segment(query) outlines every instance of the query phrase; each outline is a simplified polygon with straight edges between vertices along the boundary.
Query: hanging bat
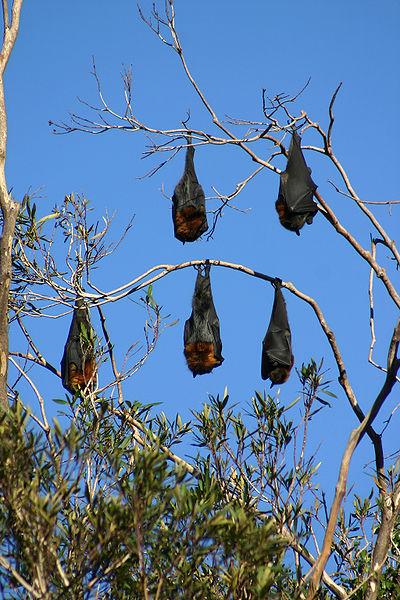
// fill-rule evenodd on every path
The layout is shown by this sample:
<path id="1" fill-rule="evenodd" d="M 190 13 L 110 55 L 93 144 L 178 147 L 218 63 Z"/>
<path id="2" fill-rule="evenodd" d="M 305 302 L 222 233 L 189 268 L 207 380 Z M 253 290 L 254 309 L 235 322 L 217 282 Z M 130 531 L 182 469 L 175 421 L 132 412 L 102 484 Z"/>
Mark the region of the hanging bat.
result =
<path id="1" fill-rule="evenodd" d="M 208 228 L 205 205 L 205 198 L 203 190 L 197 179 L 194 166 L 194 148 L 191 144 L 191 137 L 188 137 L 188 146 L 186 152 L 186 158 L 184 172 L 174 191 L 173 198 L 172 215 L 174 226 L 174 234 L 177 239 L 183 242 L 192 242 L 199 238 Z"/>
<path id="2" fill-rule="evenodd" d="M 286 304 L 281 289 L 281 282 L 278 278 L 274 283 L 275 289 L 275 295 L 271 318 L 268 329 L 263 341 L 261 371 L 262 379 L 270 378 L 271 382 L 271 388 L 275 384 L 281 384 L 287 381 L 294 362 L 294 358 L 292 354 L 291 339 L 291 333 L 287 313 Z"/>
<path id="3" fill-rule="evenodd" d="M 315 215 L 318 211 L 317 205 L 313 199 L 313 195 L 317 187 L 310 176 L 311 170 L 307 166 L 300 146 L 301 138 L 294 129 L 289 149 L 286 170 L 280 174 L 280 185 L 278 199 L 275 204 L 281 224 L 286 228 L 300 235 L 299 230 L 303 227 L 305 223 L 311 224 Z"/>
<path id="4" fill-rule="evenodd" d="M 91 325 L 89 313 L 86 302 L 83 298 L 77 298 L 75 305 L 73 316 L 61 363 L 61 367 L 62 383 L 65 389 L 74 394 L 87 387 L 88 384 L 93 384 L 93 378 L 95 363 L 94 354 L 93 333 L 93 329 Z"/>
<path id="5" fill-rule="evenodd" d="M 224 359 L 221 354 L 222 350 L 222 344 L 220 336 L 219 321 L 213 302 L 210 279 L 210 265 L 205 265 L 205 275 L 202 275 L 199 268 L 192 303 L 192 314 L 185 324 L 184 333 L 184 353 L 189 368 L 192 372 L 194 377 L 201 374 L 210 373 L 212 369 L 221 365 Z"/>

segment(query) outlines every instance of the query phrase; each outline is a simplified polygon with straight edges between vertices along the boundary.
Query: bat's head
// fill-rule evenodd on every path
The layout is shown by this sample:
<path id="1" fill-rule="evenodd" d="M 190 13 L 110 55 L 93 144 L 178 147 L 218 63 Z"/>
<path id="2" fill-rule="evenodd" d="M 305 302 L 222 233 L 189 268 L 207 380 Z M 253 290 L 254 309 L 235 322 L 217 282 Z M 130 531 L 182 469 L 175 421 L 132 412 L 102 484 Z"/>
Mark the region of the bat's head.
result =
<path id="1" fill-rule="evenodd" d="M 307 220 L 308 216 L 307 214 L 297 214 L 288 212 L 285 216 L 280 218 L 281 224 L 287 229 L 294 232 L 298 235 L 300 235 L 300 229 L 303 227 Z"/>
<path id="2" fill-rule="evenodd" d="M 291 368 L 280 366 L 273 368 L 269 375 L 269 377 L 271 381 L 271 387 L 274 385 L 278 385 L 283 383 L 287 381 L 289 377 L 291 369 Z"/>

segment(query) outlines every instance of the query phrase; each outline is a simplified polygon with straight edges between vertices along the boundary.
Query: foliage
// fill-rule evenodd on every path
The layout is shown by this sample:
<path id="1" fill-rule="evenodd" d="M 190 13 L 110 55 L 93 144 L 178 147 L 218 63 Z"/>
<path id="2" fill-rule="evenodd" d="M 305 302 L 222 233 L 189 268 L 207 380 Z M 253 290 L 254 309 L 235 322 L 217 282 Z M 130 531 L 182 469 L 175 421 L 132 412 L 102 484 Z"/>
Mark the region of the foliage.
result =
<path id="1" fill-rule="evenodd" d="M 333 397 L 322 361 L 312 359 L 297 371 L 301 394 L 287 406 L 280 404 L 279 395 L 256 392 L 244 409 L 230 404 L 227 388 L 222 396 L 211 394 L 201 410 L 193 411 L 193 423 L 184 423 L 178 414 L 172 423 L 162 412 L 152 416 L 157 404 L 145 405 L 126 399 L 123 385 L 147 360 L 165 327 L 172 325 L 153 296 L 153 284 L 160 278 L 201 261 L 155 266 L 113 291 L 99 289 L 92 281 L 92 272 L 116 250 L 131 226 L 130 221 L 117 242 L 108 242 L 112 215 L 95 222 L 87 198 L 71 193 L 47 215 L 38 217 L 34 194 L 26 195 L 19 206 L 7 191 L 2 168 L 0 172 L 0 202 L 3 221 L 2 246 L 0 308 L 0 587 L 3 598 L 224 599 L 399 598 L 400 498 L 399 462 L 385 468 L 381 437 L 373 428 L 374 419 L 397 381 L 400 319 L 393 328 L 385 367 L 369 361 L 385 373 L 385 381 L 367 415 L 363 413 L 351 388 L 336 339 L 316 301 L 285 281 L 281 286 L 312 307 L 335 359 L 343 392 L 359 422 L 345 449 L 333 500 L 330 506 L 318 480 L 319 456 L 308 449 L 308 437 L 320 410 L 329 411 Z M 282 140 L 293 129 L 313 130 L 321 145 L 307 148 L 322 155 L 334 165 L 347 191 L 336 190 L 351 198 L 377 231 L 369 252 L 343 227 L 319 191 L 315 193 L 320 213 L 370 267 L 370 309 L 373 333 L 373 274 L 381 280 L 389 299 L 400 308 L 400 299 L 384 268 L 376 261 L 376 245 L 383 244 L 399 266 L 400 257 L 393 241 L 355 192 L 332 147 L 333 107 L 340 85 L 331 99 L 327 132 L 304 111 L 295 112 L 295 97 L 278 94 L 270 100 L 263 95 L 264 123 L 233 119 L 222 123 L 190 73 L 176 28 L 174 0 L 165 0 L 165 16 L 161 16 L 154 4 L 151 19 L 138 12 L 162 43 L 175 51 L 188 79 L 211 118 L 218 135 L 189 129 L 188 120 L 176 129 L 156 132 L 164 142 L 152 141 L 148 155 L 163 151 L 170 155 L 157 169 L 174 157 L 190 137 L 195 144 L 234 144 L 259 166 L 228 196 L 222 196 L 209 235 L 213 234 L 224 207 L 263 169 L 282 173 L 273 163 L 276 156 L 288 154 Z M 29 375 L 31 365 L 60 377 L 59 371 L 42 356 L 28 329 L 33 318 L 58 317 L 72 310 L 76 297 L 85 297 L 99 318 L 102 333 L 81 332 L 94 348 L 96 367 L 92 382 L 73 396 L 58 400 L 61 419 L 49 426 L 44 399 Z M 141 304 L 145 311 L 143 355 L 133 358 L 134 344 L 127 349 L 120 366 L 101 306 L 128 297 L 143 289 Z M 137 120 L 132 103 L 131 71 L 123 70 L 125 109 L 121 116 L 106 104 L 94 65 L 101 105 L 98 122 L 72 114 L 70 123 L 55 124 L 56 131 L 96 133 L 116 129 L 153 135 L 155 130 Z M 346 515 L 343 505 L 350 459 L 364 433 L 372 439 L 375 455 L 374 487 L 366 499 L 354 494 L 352 511 Z M 14 0 L 11 29 L 8 6 L 3 0 L 4 34 L 0 81 L 16 36 L 21 0 Z M 9 353 L 7 319 L 21 333 L 29 351 Z M 36 415 L 18 389 L 21 378 L 25 378 L 40 407 Z M 271 282 L 271 276 L 220 260 L 208 261 Z M 252 144 L 260 140 L 272 142 L 270 156 L 257 157 Z M 184 459 L 173 451 L 182 442 L 193 445 L 195 455 Z M 2 359 L 7 356 L 17 373 L 16 382 L 8 382 Z M 0 162 L 5 156 L 5 136 L 0 137 Z M 0 106 L 0 125 L 5 132 L 5 108 Z M 229 130 L 250 127 L 245 137 Z M 100 387 L 96 374 L 107 372 Z"/>
<path id="2" fill-rule="evenodd" d="M 33 597 L 70 598 L 188 598 L 251 598 L 276 597 L 287 575 L 280 561 L 285 542 L 273 521 L 249 512 L 234 498 L 227 502 L 216 479 L 207 471 L 189 477 L 186 468 L 170 465 L 158 442 L 148 443 L 141 449 L 137 447 L 127 425 L 121 424 L 106 404 L 102 404 L 100 418 L 93 420 L 89 410 L 82 409 L 78 429 L 73 422 L 63 433 L 57 423 L 48 431 L 47 440 L 27 429 L 28 416 L 18 400 L 10 410 L 2 415 L 0 433 L 2 441 L 0 478 L 2 550 L 7 559 L 0 564 L 3 597 L 25 598 L 28 590 Z M 135 418 L 148 408 L 135 406 L 129 414 Z"/>

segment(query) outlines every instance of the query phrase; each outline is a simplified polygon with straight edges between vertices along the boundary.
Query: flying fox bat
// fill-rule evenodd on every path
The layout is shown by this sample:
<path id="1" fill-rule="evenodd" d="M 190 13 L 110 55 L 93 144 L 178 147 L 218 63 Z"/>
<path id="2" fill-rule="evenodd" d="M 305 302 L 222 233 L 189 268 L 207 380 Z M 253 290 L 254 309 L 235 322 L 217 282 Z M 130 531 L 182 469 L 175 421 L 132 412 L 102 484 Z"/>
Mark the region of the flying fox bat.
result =
<path id="1" fill-rule="evenodd" d="M 281 284 L 280 280 L 276 280 L 273 285 L 275 286 L 275 292 L 274 301 L 271 318 L 268 329 L 263 341 L 261 371 L 262 379 L 271 378 L 271 385 L 284 383 L 289 378 L 290 372 L 294 362 L 294 358 L 292 354 L 290 325 L 289 327 L 286 305 L 281 289 Z"/>
<path id="2" fill-rule="evenodd" d="M 204 276 L 199 269 L 192 301 L 192 314 L 185 324 L 184 333 L 184 353 L 189 368 L 192 372 L 194 377 L 201 374 L 210 373 L 212 369 L 221 365 L 224 359 L 221 354 L 222 350 L 222 344 L 220 336 L 219 321 L 213 302 L 210 279 L 210 265 L 206 265 Z"/>
<path id="3" fill-rule="evenodd" d="M 317 187 L 310 175 L 311 171 L 307 166 L 301 148 L 301 138 L 294 129 L 289 149 L 286 170 L 280 174 L 280 185 L 278 199 L 275 204 L 281 224 L 286 228 L 300 235 L 299 231 L 305 223 L 311 224 L 315 215 L 318 211 L 317 205 L 313 199 L 313 195 Z"/>
<path id="4" fill-rule="evenodd" d="M 95 363 L 94 358 L 93 333 L 87 304 L 83 298 L 78 298 L 75 303 L 75 307 L 71 324 L 61 363 L 61 367 L 62 383 L 65 389 L 74 394 L 85 388 L 88 384 L 92 383 Z"/>
<path id="5" fill-rule="evenodd" d="M 173 198 L 172 215 L 174 226 L 174 234 L 177 239 L 183 242 L 192 242 L 199 238 L 208 228 L 205 205 L 205 198 L 203 190 L 197 179 L 194 166 L 194 148 L 191 144 L 191 137 L 188 137 L 188 146 L 186 152 L 186 158 L 184 172 L 174 191 Z"/>

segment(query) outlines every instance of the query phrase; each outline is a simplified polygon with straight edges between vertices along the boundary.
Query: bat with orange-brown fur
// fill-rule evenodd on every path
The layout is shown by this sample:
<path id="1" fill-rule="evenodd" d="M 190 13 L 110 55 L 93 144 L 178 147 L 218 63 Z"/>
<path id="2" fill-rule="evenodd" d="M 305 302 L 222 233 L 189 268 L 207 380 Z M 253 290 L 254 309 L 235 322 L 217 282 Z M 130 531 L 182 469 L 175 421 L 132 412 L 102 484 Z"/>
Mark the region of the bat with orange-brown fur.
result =
<path id="1" fill-rule="evenodd" d="M 219 320 L 215 308 L 212 295 L 210 279 L 210 265 L 206 265 L 204 275 L 202 275 L 201 270 L 198 271 L 192 303 L 192 314 L 185 324 L 184 333 L 184 354 L 189 368 L 192 372 L 194 377 L 201 374 L 210 373 L 212 369 L 221 365 L 224 359 L 221 354 L 222 350 L 222 345 L 220 334 Z"/>
<path id="2" fill-rule="evenodd" d="M 93 331 L 90 320 L 89 311 L 86 302 L 83 298 L 78 298 L 75 303 L 75 307 L 71 324 L 61 363 L 61 369 L 62 383 L 65 389 L 74 394 L 86 388 L 88 385 L 93 384 L 93 379 L 95 364 L 93 337 Z"/>
<path id="3" fill-rule="evenodd" d="M 204 192 L 197 178 L 194 166 L 194 148 L 191 144 L 191 137 L 188 137 L 188 146 L 186 152 L 186 156 L 184 172 L 174 191 L 173 198 L 172 215 L 174 226 L 174 234 L 177 239 L 183 242 L 192 242 L 199 238 L 208 228 L 206 213 Z"/>
<path id="4" fill-rule="evenodd" d="M 275 204 L 281 224 L 286 228 L 300 235 L 299 230 L 303 227 L 305 223 L 311 224 L 315 215 L 319 211 L 317 205 L 313 199 L 313 195 L 317 187 L 311 177 L 311 172 L 306 163 L 301 148 L 301 138 L 294 129 L 288 153 L 288 157 L 286 169 L 280 175 L 280 185 L 278 199 Z"/>
<path id="5" fill-rule="evenodd" d="M 264 380 L 268 378 L 271 380 L 271 385 L 285 383 L 289 377 L 294 361 L 291 343 L 291 333 L 287 313 L 286 304 L 281 289 L 281 281 L 277 278 L 274 283 L 275 291 L 274 302 L 270 321 L 268 329 L 263 341 L 262 350 L 262 358 L 261 373 Z"/>

